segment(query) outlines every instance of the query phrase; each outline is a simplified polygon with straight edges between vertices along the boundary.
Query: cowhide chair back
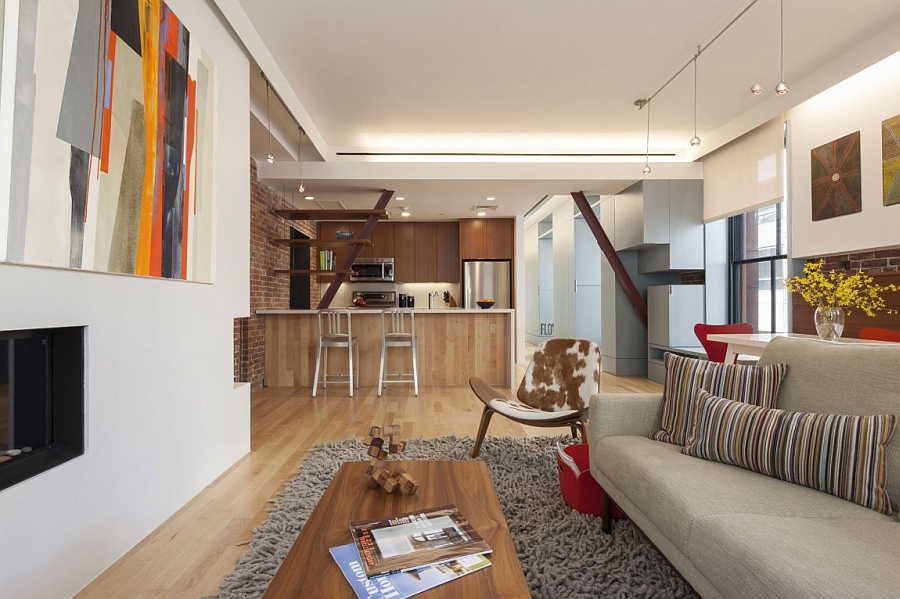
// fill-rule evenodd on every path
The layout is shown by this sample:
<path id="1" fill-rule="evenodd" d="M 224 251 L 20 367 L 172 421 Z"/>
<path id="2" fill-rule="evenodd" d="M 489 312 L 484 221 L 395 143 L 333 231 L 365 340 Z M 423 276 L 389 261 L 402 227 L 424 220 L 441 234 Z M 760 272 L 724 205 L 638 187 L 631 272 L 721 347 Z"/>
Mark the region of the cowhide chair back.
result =
<path id="1" fill-rule="evenodd" d="M 470 378 L 470 386 L 484 405 L 482 417 L 472 456 L 477 457 L 491 418 L 495 412 L 522 424 L 546 427 L 570 426 L 574 438 L 580 433 L 584 439 L 584 423 L 591 395 L 599 392 L 600 370 L 600 349 L 596 344 L 587 340 L 562 338 L 546 340 L 537 346 L 516 394 L 517 399 L 510 399 L 476 377 Z"/>

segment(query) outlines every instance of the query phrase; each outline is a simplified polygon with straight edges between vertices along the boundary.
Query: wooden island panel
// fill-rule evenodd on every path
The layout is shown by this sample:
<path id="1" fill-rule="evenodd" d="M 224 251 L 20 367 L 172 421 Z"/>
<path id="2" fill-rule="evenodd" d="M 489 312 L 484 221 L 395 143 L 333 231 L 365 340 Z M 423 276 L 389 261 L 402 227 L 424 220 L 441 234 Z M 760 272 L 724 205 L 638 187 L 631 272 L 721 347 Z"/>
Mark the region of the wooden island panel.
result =
<path id="1" fill-rule="evenodd" d="M 416 331 L 418 341 L 419 385 L 466 386 L 470 376 L 476 376 L 495 386 L 508 388 L 512 383 L 512 343 L 510 339 L 513 311 L 426 310 L 415 311 Z M 266 316 L 266 382 L 269 387 L 312 387 L 315 366 L 317 338 L 315 311 L 259 311 Z M 381 312 L 374 310 L 356 310 L 352 317 L 352 332 L 359 340 L 359 365 L 360 387 L 377 387 L 381 352 Z M 408 372 L 412 370 L 409 348 L 388 348 L 388 373 Z M 347 351 L 332 348 L 329 352 L 329 373 L 347 372 Z"/>

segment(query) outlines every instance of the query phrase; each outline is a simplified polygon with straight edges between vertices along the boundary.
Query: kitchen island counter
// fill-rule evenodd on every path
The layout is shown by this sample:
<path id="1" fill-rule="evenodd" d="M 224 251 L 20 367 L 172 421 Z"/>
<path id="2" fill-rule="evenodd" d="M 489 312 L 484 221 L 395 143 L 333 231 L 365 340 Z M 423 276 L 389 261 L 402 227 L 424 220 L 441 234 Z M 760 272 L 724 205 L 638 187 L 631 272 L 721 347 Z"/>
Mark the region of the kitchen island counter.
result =
<path id="1" fill-rule="evenodd" d="M 470 376 L 476 376 L 497 387 L 511 387 L 514 383 L 514 309 L 485 309 L 438 308 L 416 307 L 414 311 L 418 343 L 419 385 L 466 386 Z M 266 382 L 270 386 L 312 387 L 317 345 L 316 310 L 267 309 L 255 312 L 266 317 Z M 381 309 L 356 307 L 351 309 L 353 335 L 359 338 L 360 364 L 360 386 L 377 387 L 381 348 Z M 388 352 L 388 374 L 412 371 L 409 348 L 390 348 Z M 347 352 L 337 349 L 329 351 L 329 372 L 347 372 Z"/>

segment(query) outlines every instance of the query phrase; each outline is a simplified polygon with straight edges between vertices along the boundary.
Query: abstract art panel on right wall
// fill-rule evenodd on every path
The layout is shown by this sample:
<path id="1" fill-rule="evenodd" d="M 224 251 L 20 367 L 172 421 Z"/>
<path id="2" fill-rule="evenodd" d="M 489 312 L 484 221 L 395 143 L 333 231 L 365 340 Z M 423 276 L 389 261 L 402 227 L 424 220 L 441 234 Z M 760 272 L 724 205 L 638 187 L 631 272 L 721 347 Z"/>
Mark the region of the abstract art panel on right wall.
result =
<path id="1" fill-rule="evenodd" d="M 812 220 L 816 221 L 861 212 L 860 132 L 858 131 L 813 149 L 811 155 Z"/>
<path id="2" fill-rule="evenodd" d="M 883 170 L 883 205 L 889 205 L 900 204 L 900 114 L 882 122 L 882 148 Z"/>

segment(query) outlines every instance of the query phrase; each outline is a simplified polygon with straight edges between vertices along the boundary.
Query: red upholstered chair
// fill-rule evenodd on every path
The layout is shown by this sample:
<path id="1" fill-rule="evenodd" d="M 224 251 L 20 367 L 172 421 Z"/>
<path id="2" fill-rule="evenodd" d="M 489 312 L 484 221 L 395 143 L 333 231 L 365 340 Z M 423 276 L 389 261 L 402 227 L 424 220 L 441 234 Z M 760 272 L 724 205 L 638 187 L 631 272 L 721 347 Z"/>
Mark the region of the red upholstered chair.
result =
<path id="1" fill-rule="evenodd" d="M 859 339 L 898 342 L 900 342 L 900 331 L 876 327 L 867 327 L 860 330 Z"/>
<path id="2" fill-rule="evenodd" d="M 752 334 L 754 330 L 752 325 L 745 322 L 740 323 L 716 325 L 711 324 L 699 323 L 695 325 L 694 330 L 695 334 L 704 348 L 710 361 L 722 363 L 724 361 L 727 350 L 727 344 L 722 342 L 711 341 L 706 338 L 711 334 Z M 736 362 L 737 356 L 734 357 Z"/>

